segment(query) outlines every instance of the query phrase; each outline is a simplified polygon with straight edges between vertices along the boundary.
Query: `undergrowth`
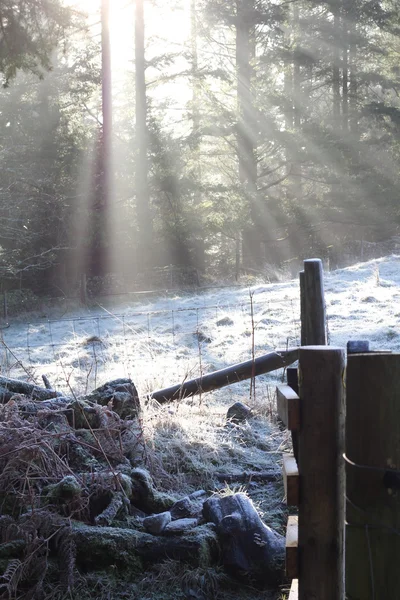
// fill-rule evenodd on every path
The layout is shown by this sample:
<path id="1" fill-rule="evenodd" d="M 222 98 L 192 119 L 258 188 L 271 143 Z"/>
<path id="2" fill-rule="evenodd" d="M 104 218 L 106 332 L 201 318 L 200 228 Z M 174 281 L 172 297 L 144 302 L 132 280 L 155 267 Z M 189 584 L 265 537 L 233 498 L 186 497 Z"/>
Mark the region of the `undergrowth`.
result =
<path id="1" fill-rule="evenodd" d="M 116 571 L 82 573 L 76 568 L 74 543 L 70 533 L 73 520 L 91 525 L 105 498 L 116 493 L 124 494 L 123 465 L 145 468 L 150 474 L 158 490 L 178 498 L 202 489 L 208 494 L 244 492 L 251 498 L 265 523 L 283 534 L 285 529 L 286 515 L 282 482 L 260 480 L 253 475 L 279 470 L 282 452 L 290 448 L 289 436 L 276 426 L 273 392 L 265 378 L 251 387 L 250 398 L 248 383 L 193 398 L 163 405 L 143 401 L 139 420 L 135 424 L 120 418 L 108 407 L 93 407 L 97 425 L 75 429 L 61 411 L 43 411 L 30 415 L 30 401 L 11 400 L 0 409 L 0 598 L 50 600 L 134 599 L 147 600 L 277 600 L 282 597 L 279 590 L 263 591 L 237 583 L 218 568 L 194 568 L 169 559 L 148 569 L 141 578 L 131 581 Z M 237 401 L 248 402 L 253 416 L 244 423 L 236 424 L 226 420 L 227 408 Z M 80 492 L 61 500 L 51 491 L 53 484 L 76 478 Z M 80 378 L 83 391 L 87 391 L 88 383 L 96 366 L 95 362 L 89 375 L 83 372 Z M 71 386 L 69 373 L 64 371 L 64 386 L 70 394 L 79 395 Z M 106 470 L 111 476 L 100 481 L 92 475 Z M 147 391 L 148 382 L 142 382 L 141 389 Z M 99 348 L 96 360 L 100 360 L 102 352 Z"/>

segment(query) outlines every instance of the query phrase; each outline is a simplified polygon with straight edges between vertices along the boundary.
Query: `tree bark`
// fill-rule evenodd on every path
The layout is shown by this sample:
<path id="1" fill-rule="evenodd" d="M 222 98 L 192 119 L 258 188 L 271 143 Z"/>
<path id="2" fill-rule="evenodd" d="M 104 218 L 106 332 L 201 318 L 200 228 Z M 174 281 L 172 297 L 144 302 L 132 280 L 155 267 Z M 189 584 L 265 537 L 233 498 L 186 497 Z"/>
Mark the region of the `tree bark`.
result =
<path id="1" fill-rule="evenodd" d="M 261 242 L 256 232 L 260 224 L 260 213 L 257 203 L 257 168 L 256 145 L 257 135 L 255 117 L 253 79 L 253 64 L 255 57 L 254 0 L 236 0 L 236 61 L 237 83 L 237 146 L 239 178 L 244 196 L 249 207 L 250 225 L 242 232 L 243 250 L 244 260 L 248 259 L 250 264 L 261 265 L 262 261 Z"/>
<path id="2" fill-rule="evenodd" d="M 109 6 L 110 0 L 102 0 L 101 7 L 101 35 L 102 57 L 102 150 L 101 159 L 102 163 L 101 167 L 103 180 L 102 185 L 102 195 L 101 202 L 104 208 L 108 208 L 110 197 L 111 169 L 112 162 L 111 149 L 112 121 L 112 84 L 110 32 L 109 21 Z"/>
<path id="3" fill-rule="evenodd" d="M 136 0 L 135 19 L 135 68 L 136 102 L 135 108 L 136 116 L 136 167 L 135 174 L 137 223 L 139 235 L 138 240 L 138 250 L 141 266 L 150 267 L 152 263 L 153 226 L 150 203 L 150 192 L 148 178 L 148 139 L 147 116 L 147 93 L 145 75 L 146 66 L 145 59 L 145 41 L 144 0 Z"/>
<path id="4" fill-rule="evenodd" d="M 52 399 L 57 397 L 62 396 L 61 392 L 40 387 L 20 380 L 4 377 L 0 377 L 0 402 L 7 402 L 14 394 L 20 394 L 28 397 L 33 400 L 39 400 L 39 401 Z"/>
<path id="5" fill-rule="evenodd" d="M 340 85 L 340 22 L 339 7 L 335 6 L 333 14 L 333 46 L 332 69 L 332 108 L 333 126 L 340 129 L 341 100 Z"/>
<path id="6" fill-rule="evenodd" d="M 349 129 L 349 38 L 348 23 L 345 17 L 342 24 L 343 46 L 343 65 L 342 88 L 342 125 L 343 131 L 347 132 Z"/>

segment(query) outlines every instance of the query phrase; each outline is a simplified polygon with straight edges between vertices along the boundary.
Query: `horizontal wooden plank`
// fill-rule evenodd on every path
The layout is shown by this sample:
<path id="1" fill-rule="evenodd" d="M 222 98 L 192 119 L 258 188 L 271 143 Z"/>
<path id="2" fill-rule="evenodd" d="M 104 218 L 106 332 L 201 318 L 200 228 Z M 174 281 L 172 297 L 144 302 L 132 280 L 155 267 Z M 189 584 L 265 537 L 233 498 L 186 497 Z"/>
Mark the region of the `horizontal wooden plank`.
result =
<path id="1" fill-rule="evenodd" d="M 282 473 L 284 482 L 286 501 L 287 505 L 292 506 L 299 506 L 299 473 L 297 464 L 296 460 L 294 456 L 290 454 L 284 454 L 283 457 Z"/>
<path id="2" fill-rule="evenodd" d="M 277 399 L 277 410 L 279 417 L 290 431 L 299 431 L 300 427 L 300 401 L 299 397 L 293 389 L 287 385 L 281 385 L 276 387 Z"/>
<path id="3" fill-rule="evenodd" d="M 298 600 L 299 586 L 298 588 L 299 584 L 298 579 L 293 579 L 289 595 L 288 600 Z"/>
<path id="4" fill-rule="evenodd" d="M 286 574 L 288 578 L 293 579 L 298 578 L 298 516 L 289 516 L 287 525 L 286 538 Z"/>

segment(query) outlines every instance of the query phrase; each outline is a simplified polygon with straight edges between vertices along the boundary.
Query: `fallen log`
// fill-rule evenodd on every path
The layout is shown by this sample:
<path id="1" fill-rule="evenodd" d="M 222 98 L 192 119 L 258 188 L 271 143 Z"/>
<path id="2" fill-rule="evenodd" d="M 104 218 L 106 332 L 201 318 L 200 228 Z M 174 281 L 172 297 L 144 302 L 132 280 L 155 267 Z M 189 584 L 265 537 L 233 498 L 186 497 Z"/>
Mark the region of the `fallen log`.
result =
<path id="1" fill-rule="evenodd" d="M 128 571 L 132 574 L 142 572 L 146 563 L 152 563 L 170 558 L 183 561 L 195 566 L 204 567 L 210 566 L 217 560 L 219 548 L 215 528 L 210 524 L 205 524 L 183 534 L 165 537 L 130 529 L 121 528 L 79 525 L 72 528 L 72 538 L 77 548 L 76 563 L 79 568 L 85 571 L 93 569 L 100 570 L 109 568 Z"/>
<path id="2" fill-rule="evenodd" d="M 42 388 L 42 387 L 19 380 L 0 376 L 0 402 L 6 403 L 14 394 L 20 394 L 28 397 L 32 399 L 42 401 L 58 397 L 62 395 L 61 393 L 51 389 Z"/>
<path id="3" fill-rule="evenodd" d="M 229 385 L 285 367 L 295 362 L 298 358 L 298 348 L 291 348 L 291 349 L 280 351 L 278 350 L 259 357 L 253 360 L 249 360 L 208 374 L 170 387 L 155 391 L 147 395 L 147 400 L 153 399 L 160 403 L 163 403 L 196 395 L 203 392 L 208 392 Z"/>

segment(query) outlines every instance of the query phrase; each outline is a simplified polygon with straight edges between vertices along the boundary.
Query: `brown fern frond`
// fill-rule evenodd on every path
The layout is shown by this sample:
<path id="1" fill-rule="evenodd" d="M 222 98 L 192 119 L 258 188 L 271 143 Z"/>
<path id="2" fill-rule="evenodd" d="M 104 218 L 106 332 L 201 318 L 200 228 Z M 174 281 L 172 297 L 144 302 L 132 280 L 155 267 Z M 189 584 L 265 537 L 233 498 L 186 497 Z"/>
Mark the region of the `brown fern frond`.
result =
<path id="1" fill-rule="evenodd" d="M 8 534 L 9 529 L 11 525 L 15 525 L 15 521 L 14 520 L 11 516 L 7 515 L 1 515 L 0 518 L 0 542 L 3 543 L 10 541 Z"/>
<path id="2" fill-rule="evenodd" d="M 22 575 L 23 563 L 18 558 L 10 560 L 4 573 L 0 578 L 0 593 L 4 592 L 8 592 L 10 598 L 14 594 L 17 588 L 20 579 Z"/>

